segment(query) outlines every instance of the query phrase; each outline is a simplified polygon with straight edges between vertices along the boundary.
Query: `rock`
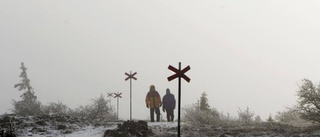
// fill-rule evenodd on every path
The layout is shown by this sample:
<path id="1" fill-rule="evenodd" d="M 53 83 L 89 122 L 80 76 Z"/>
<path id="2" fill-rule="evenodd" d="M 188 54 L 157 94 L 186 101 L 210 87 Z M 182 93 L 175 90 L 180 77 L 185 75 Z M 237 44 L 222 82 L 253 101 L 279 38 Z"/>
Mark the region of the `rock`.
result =
<path id="1" fill-rule="evenodd" d="M 57 128 L 59 130 L 64 130 L 68 127 L 65 125 L 58 125 Z"/>
<path id="2" fill-rule="evenodd" d="M 73 132 L 71 130 L 67 130 L 62 133 L 66 134 L 71 134 Z"/>
<path id="3" fill-rule="evenodd" d="M 30 130 L 28 131 L 34 133 L 41 132 L 46 132 L 48 130 L 41 128 L 34 127 Z"/>
<path id="4" fill-rule="evenodd" d="M 46 121 L 43 120 L 35 122 L 35 124 L 37 124 L 41 126 L 46 126 L 47 125 Z"/>
<path id="5" fill-rule="evenodd" d="M 105 137 L 117 137 L 121 136 L 126 137 L 132 136 L 143 137 L 148 137 L 153 134 L 151 129 L 148 128 L 147 122 L 143 121 L 133 122 L 135 121 L 128 121 L 121 124 L 119 124 L 117 129 L 113 130 L 109 130 L 105 131 L 104 136 Z"/>
<path id="6" fill-rule="evenodd" d="M 52 132 L 50 131 L 46 131 L 46 134 L 52 134 Z"/>

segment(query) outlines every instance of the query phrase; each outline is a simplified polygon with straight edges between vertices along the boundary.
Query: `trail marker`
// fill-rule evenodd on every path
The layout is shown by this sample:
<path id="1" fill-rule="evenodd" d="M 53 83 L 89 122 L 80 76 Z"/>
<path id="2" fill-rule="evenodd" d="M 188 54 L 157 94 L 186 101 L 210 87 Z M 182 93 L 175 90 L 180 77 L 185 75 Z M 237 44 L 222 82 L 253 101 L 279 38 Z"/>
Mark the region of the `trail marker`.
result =
<path id="1" fill-rule="evenodd" d="M 109 97 L 110 101 L 110 110 L 112 106 L 111 105 L 111 98 L 113 97 L 113 93 L 107 93 L 107 97 Z"/>
<path id="2" fill-rule="evenodd" d="M 188 66 L 185 68 L 181 70 L 181 62 L 179 62 L 179 68 L 177 69 L 170 65 L 169 64 L 168 69 L 176 73 L 171 76 L 167 78 L 169 82 L 170 81 L 171 81 L 175 79 L 176 78 L 178 78 L 178 101 L 179 99 L 178 104 L 178 137 L 180 137 L 180 119 L 181 97 L 181 78 L 185 79 L 188 82 L 190 82 L 191 79 L 185 75 L 186 72 L 191 69 L 190 66 Z"/>
<path id="3" fill-rule="evenodd" d="M 117 120 L 119 120 L 119 98 L 122 98 L 121 94 L 123 93 L 114 93 L 115 97 L 114 95 L 114 98 L 117 98 Z"/>
<path id="4" fill-rule="evenodd" d="M 124 74 L 128 76 L 125 80 L 126 82 L 129 78 L 130 80 L 130 121 L 132 121 L 132 79 L 137 80 L 137 78 L 133 76 L 137 74 L 137 72 L 134 72 L 132 75 L 130 70 L 130 74 L 126 73 Z"/>
<path id="5" fill-rule="evenodd" d="M 107 97 L 113 97 L 113 93 L 107 93 Z"/>

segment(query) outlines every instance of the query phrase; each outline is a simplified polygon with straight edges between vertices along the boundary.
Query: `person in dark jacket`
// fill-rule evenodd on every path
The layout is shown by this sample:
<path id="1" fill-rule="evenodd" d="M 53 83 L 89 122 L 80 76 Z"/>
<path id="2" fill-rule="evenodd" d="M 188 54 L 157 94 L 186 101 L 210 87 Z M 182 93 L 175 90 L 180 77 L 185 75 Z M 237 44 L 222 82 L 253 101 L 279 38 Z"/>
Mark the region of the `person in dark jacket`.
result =
<path id="1" fill-rule="evenodd" d="M 150 87 L 149 93 L 148 91 L 145 101 L 146 103 L 146 107 L 149 108 L 150 108 L 150 112 L 151 122 L 154 122 L 154 111 L 156 114 L 157 122 L 161 121 L 160 120 L 160 111 L 159 107 L 160 108 L 162 104 L 160 95 L 159 94 L 155 89 L 155 87 L 156 86 L 152 85 Z"/>
<path id="2" fill-rule="evenodd" d="M 166 96 L 165 94 L 162 100 L 163 102 L 163 112 L 166 112 L 167 114 L 167 121 L 173 121 L 174 119 L 174 112 L 176 101 L 174 95 L 170 93 L 170 89 L 167 88 L 166 91 Z"/>

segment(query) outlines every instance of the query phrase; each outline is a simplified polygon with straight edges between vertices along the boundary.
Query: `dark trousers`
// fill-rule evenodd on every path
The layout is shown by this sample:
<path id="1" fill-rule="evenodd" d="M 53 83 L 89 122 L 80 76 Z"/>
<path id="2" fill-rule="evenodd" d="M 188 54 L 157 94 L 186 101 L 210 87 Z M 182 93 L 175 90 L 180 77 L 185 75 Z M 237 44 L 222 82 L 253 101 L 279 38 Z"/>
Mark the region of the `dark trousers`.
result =
<path id="1" fill-rule="evenodd" d="M 158 123 L 160 120 L 160 112 L 159 108 L 150 108 L 150 112 L 151 122 L 154 122 L 154 111 L 156 114 L 156 119 Z"/>
<path id="2" fill-rule="evenodd" d="M 174 113 L 173 109 L 166 109 L 167 115 L 167 121 L 173 121 L 174 119 L 174 115 L 173 111 Z"/>

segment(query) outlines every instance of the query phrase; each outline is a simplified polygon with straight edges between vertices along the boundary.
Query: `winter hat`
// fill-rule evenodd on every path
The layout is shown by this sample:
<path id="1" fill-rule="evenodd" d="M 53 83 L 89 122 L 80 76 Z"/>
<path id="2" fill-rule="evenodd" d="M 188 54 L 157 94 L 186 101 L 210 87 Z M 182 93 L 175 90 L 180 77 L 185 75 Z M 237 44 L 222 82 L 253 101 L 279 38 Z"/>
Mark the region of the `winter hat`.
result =
<path id="1" fill-rule="evenodd" d="M 150 91 L 155 91 L 155 86 L 153 85 L 150 86 Z"/>
<path id="2" fill-rule="evenodd" d="M 166 90 L 166 93 L 170 93 L 170 89 L 168 87 Z"/>

